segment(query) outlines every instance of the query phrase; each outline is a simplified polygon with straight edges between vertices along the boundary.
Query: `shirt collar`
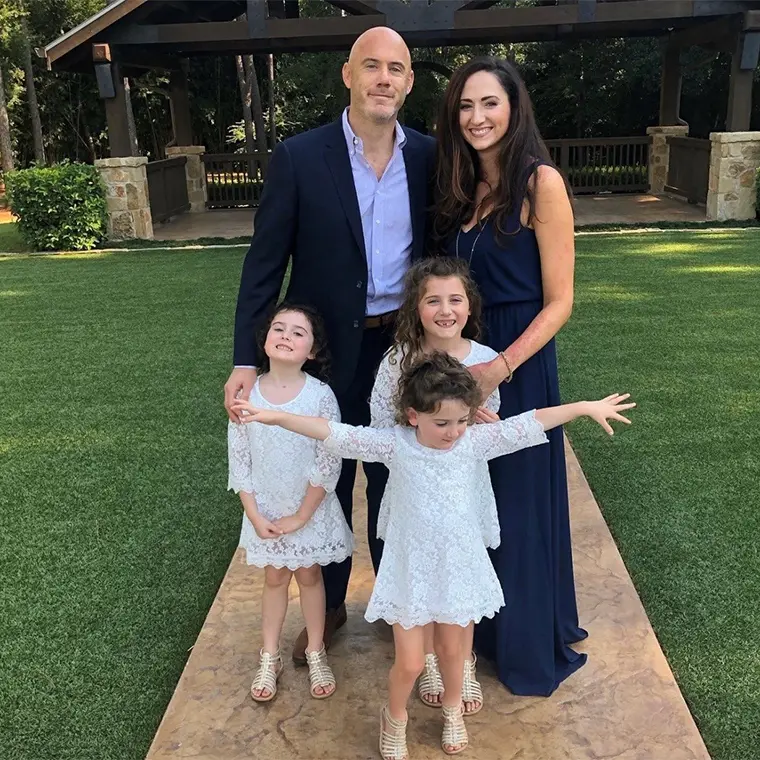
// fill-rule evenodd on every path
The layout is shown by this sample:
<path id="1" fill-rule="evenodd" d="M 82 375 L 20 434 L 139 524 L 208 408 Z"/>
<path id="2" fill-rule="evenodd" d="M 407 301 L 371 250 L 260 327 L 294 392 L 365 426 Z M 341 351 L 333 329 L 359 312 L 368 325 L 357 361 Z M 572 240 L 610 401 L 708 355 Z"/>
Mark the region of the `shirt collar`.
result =
<path id="1" fill-rule="evenodd" d="M 356 154 L 357 152 L 363 154 L 363 144 L 361 139 L 353 132 L 348 119 L 348 108 L 346 108 L 342 115 L 342 122 L 344 134 L 350 157 Z M 395 147 L 399 149 L 403 148 L 407 140 L 406 136 L 403 129 L 398 121 L 395 122 Z"/>

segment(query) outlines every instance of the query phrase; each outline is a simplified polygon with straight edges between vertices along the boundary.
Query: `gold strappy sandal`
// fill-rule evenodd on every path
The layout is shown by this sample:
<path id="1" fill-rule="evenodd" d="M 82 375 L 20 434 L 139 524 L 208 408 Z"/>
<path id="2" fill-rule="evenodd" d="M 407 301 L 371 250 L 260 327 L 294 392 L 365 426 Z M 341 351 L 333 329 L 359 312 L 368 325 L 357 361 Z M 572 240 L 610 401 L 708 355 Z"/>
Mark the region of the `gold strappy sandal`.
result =
<path id="1" fill-rule="evenodd" d="M 379 749 L 382 760 L 408 760 L 408 752 L 406 738 L 406 731 L 408 720 L 400 721 L 393 718 L 390 714 L 387 705 L 382 708 L 380 723 L 380 730 Z"/>
<path id="2" fill-rule="evenodd" d="M 444 722 L 441 743 L 442 748 L 445 753 L 449 755 L 454 755 L 462 752 L 468 747 L 468 737 L 466 727 L 464 721 L 463 705 L 453 706 L 449 706 L 443 705 L 442 710 Z M 451 747 L 455 749 L 448 749 Z"/>
<path id="3" fill-rule="evenodd" d="M 425 655 L 425 662 L 424 669 L 418 680 L 417 689 L 418 695 L 421 701 L 426 705 L 433 708 L 441 708 L 441 701 L 436 702 L 429 701 L 429 697 L 437 696 L 442 697 L 444 690 L 443 682 L 438 665 L 438 660 L 436 654 L 430 653 Z"/>
<path id="4" fill-rule="evenodd" d="M 468 716 L 476 714 L 483 708 L 483 695 L 481 685 L 476 677 L 476 667 L 477 659 L 474 651 L 471 659 L 466 659 L 464 665 L 464 675 L 462 689 L 462 699 L 463 703 L 472 702 L 478 702 L 480 705 L 471 710 L 464 709 L 464 715 Z"/>
<path id="5" fill-rule="evenodd" d="M 277 691 L 277 682 L 283 669 L 283 663 L 279 649 L 273 654 L 266 652 L 262 649 L 260 652 L 260 661 L 258 670 L 251 686 L 250 693 L 253 700 L 262 703 L 272 701 L 276 695 Z M 257 696 L 253 690 L 268 690 L 269 696 Z"/>
<path id="6" fill-rule="evenodd" d="M 316 699 L 324 699 L 330 697 L 335 693 L 336 685 L 336 681 L 332 670 L 327 662 L 327 657 L 324 645 L 318 652 L 305 652 L 307 664 L 309 669 L 310 689 L 311 696 Z M 333 686 L 331 691 L 320 694 L 315 691 L 317 687 L 322 687 L 323 690 Z"/>

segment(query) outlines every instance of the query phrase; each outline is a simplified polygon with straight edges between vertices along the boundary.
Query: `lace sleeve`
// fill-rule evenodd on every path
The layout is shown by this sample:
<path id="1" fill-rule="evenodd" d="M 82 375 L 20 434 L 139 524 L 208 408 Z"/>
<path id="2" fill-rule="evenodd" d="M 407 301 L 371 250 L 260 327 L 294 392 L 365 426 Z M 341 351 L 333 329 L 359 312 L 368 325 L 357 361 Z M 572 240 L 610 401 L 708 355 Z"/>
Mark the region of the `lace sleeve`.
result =
<path id="1" fill-rule="evenodd" d="M 497 423 L 485 424 L 473 426 L 470 430 L 474 453 L 478 458 L 491 459 L 548 442 L 543 427 L 535 418 L 535 409 L 520 415 L 508 418 Z"/>
<path id="2" fill-rule="evenodd" d="M 498 386 L 490 395 L 486 400 L 484 406 L 489 410 L 493 412 L 498 414 L 501 404 L 501 399 Z"/>
<path id="3" fill-rule="evenodd" d="M 227 488 L 237 493 L 244 491 L 253 494 L 252 473 L 252 461 L 246 425 L 228 422 L 228 463 L 229 471 Z"/>
<path id="4" fill-rule="evenodd" d="M 331 435 L 324 441 L 324 445 L 327 450 L 344 458 L 355 459 L 367 462 L 380 462 L 389 465 L 392 458 L 395 445 L 395 432 L 394 428 L 377 429 L 369 427 L 358 427 L 336 422 L 330 422 Z"/>
<path id="5" fill-rule="evenodd" d="M 396 393 L 398 380 L 397 374 L 393 369 L 399 366 L 391 364 L 387 353 L 380 364 L 370 398 L 371 428 L 386 428 L 393 427 L 395 423 L 394 397 Z"/>
<path id="6" fill-rule="evenodd" d="M 316 458 L 309 475 L 309 481 L 311 485 L 324 488 L 329 493 L 334 491 L 341 472 L 341 458 L 327 450 L 323 442 L 317 440 L 316 449 Z M 325 385 L 319 403 L 319 412 L 318 416 L 336 422 L 340 422 L 340 412 L 337 400 L 334 393 Z"/>

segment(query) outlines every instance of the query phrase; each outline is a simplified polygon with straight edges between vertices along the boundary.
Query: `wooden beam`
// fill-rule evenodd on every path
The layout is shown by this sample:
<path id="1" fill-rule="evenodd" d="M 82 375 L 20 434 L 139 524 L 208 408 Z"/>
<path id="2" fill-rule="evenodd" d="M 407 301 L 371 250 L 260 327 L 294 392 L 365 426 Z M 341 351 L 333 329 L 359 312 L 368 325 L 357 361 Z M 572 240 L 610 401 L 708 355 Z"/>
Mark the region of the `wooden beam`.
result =
<path id="1" fill-rule="evenodd" d="M 693 46 L 700 46 L 708 49 L 726 52 L 732 52 L 735 45 L 735 36 L 742 24 L 742 16 L 737 14 L 732 16 L 704 22 L 674 32 L 669 35 L 669 41 L 681 48 L 687 48 Z"/>
<path id="2" fill-rule="evenodd" d="M 129 131 L 129 120 L 123 74 L 118 63 L 112 63 L 111 68 L 114 96 L 104 100 L 106 115 L 110 157 L 122 157 L 135 155 Z"/>
<path id="3" fill-rule="evenodd" d="M 669 40 L 663 50 L 659 110 L 659 126 L 666 126 L 680 125 L 682 123 L 680 117 L 680 108 L 682 77 L 680 58 L 680 47 Z"/>
<path id="4" fill-rule="evenodd" d="M 169 83 L 169 92 L 171 115 L 175 146 L 187 146 L 193 144 L 192 126 L 189 96 L 188 80 L 186 71 L 183 67 L 180 71 L 171 72 Z"/>
<path id="5" fill-rule="evenodd" d="M 736 45 L 732 57 L 726 124 L 726 131 L 749 131 L 751 118 L 752 104 L 752 95 L 754 68 L 757 64 L 757 31 L 748 34 L 742 33 L 736 35 Z M 749 61 L 747 53 L 748 38 L 749 38 Z M 750 59 L 754 49 L 754 62 Z"/>
<path id="6" fill-rule="evenodd" d="M 327 0 L 333 6 L 351 15 L 357 15 L 376 14 L 380 11 L 378 11 L 373 0 Z"/>
<path id="7" fill-rule="evenodd" d="M 94 16 L 65 34 L 45 47 L 44 51 L 48 68 L 51 68 L 53 63 L 73 50 L 91 39 L 96 35 L 111 27 L 115 22 L 125 17 L 147 2 L 149 0 L 118 0 L 118 2 L 106 7 Z"/>

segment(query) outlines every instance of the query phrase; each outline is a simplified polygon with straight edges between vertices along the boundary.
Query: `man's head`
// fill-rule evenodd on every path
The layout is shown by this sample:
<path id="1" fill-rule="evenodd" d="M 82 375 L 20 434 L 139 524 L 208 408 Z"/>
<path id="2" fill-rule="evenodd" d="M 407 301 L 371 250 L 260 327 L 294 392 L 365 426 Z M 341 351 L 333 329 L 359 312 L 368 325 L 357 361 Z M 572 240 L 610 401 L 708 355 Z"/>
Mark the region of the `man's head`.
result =
<path id="1" fill-rule="evenodd" d="M 392 29 L 385 27 L 373 27 L 358 37 L 342 70 L 343 81 L 351 94 L 351 111 L 371 122 L 380 124 L 394 121 L 412 87 L 413 81 L 410 52 L 401 36 Z"/>

